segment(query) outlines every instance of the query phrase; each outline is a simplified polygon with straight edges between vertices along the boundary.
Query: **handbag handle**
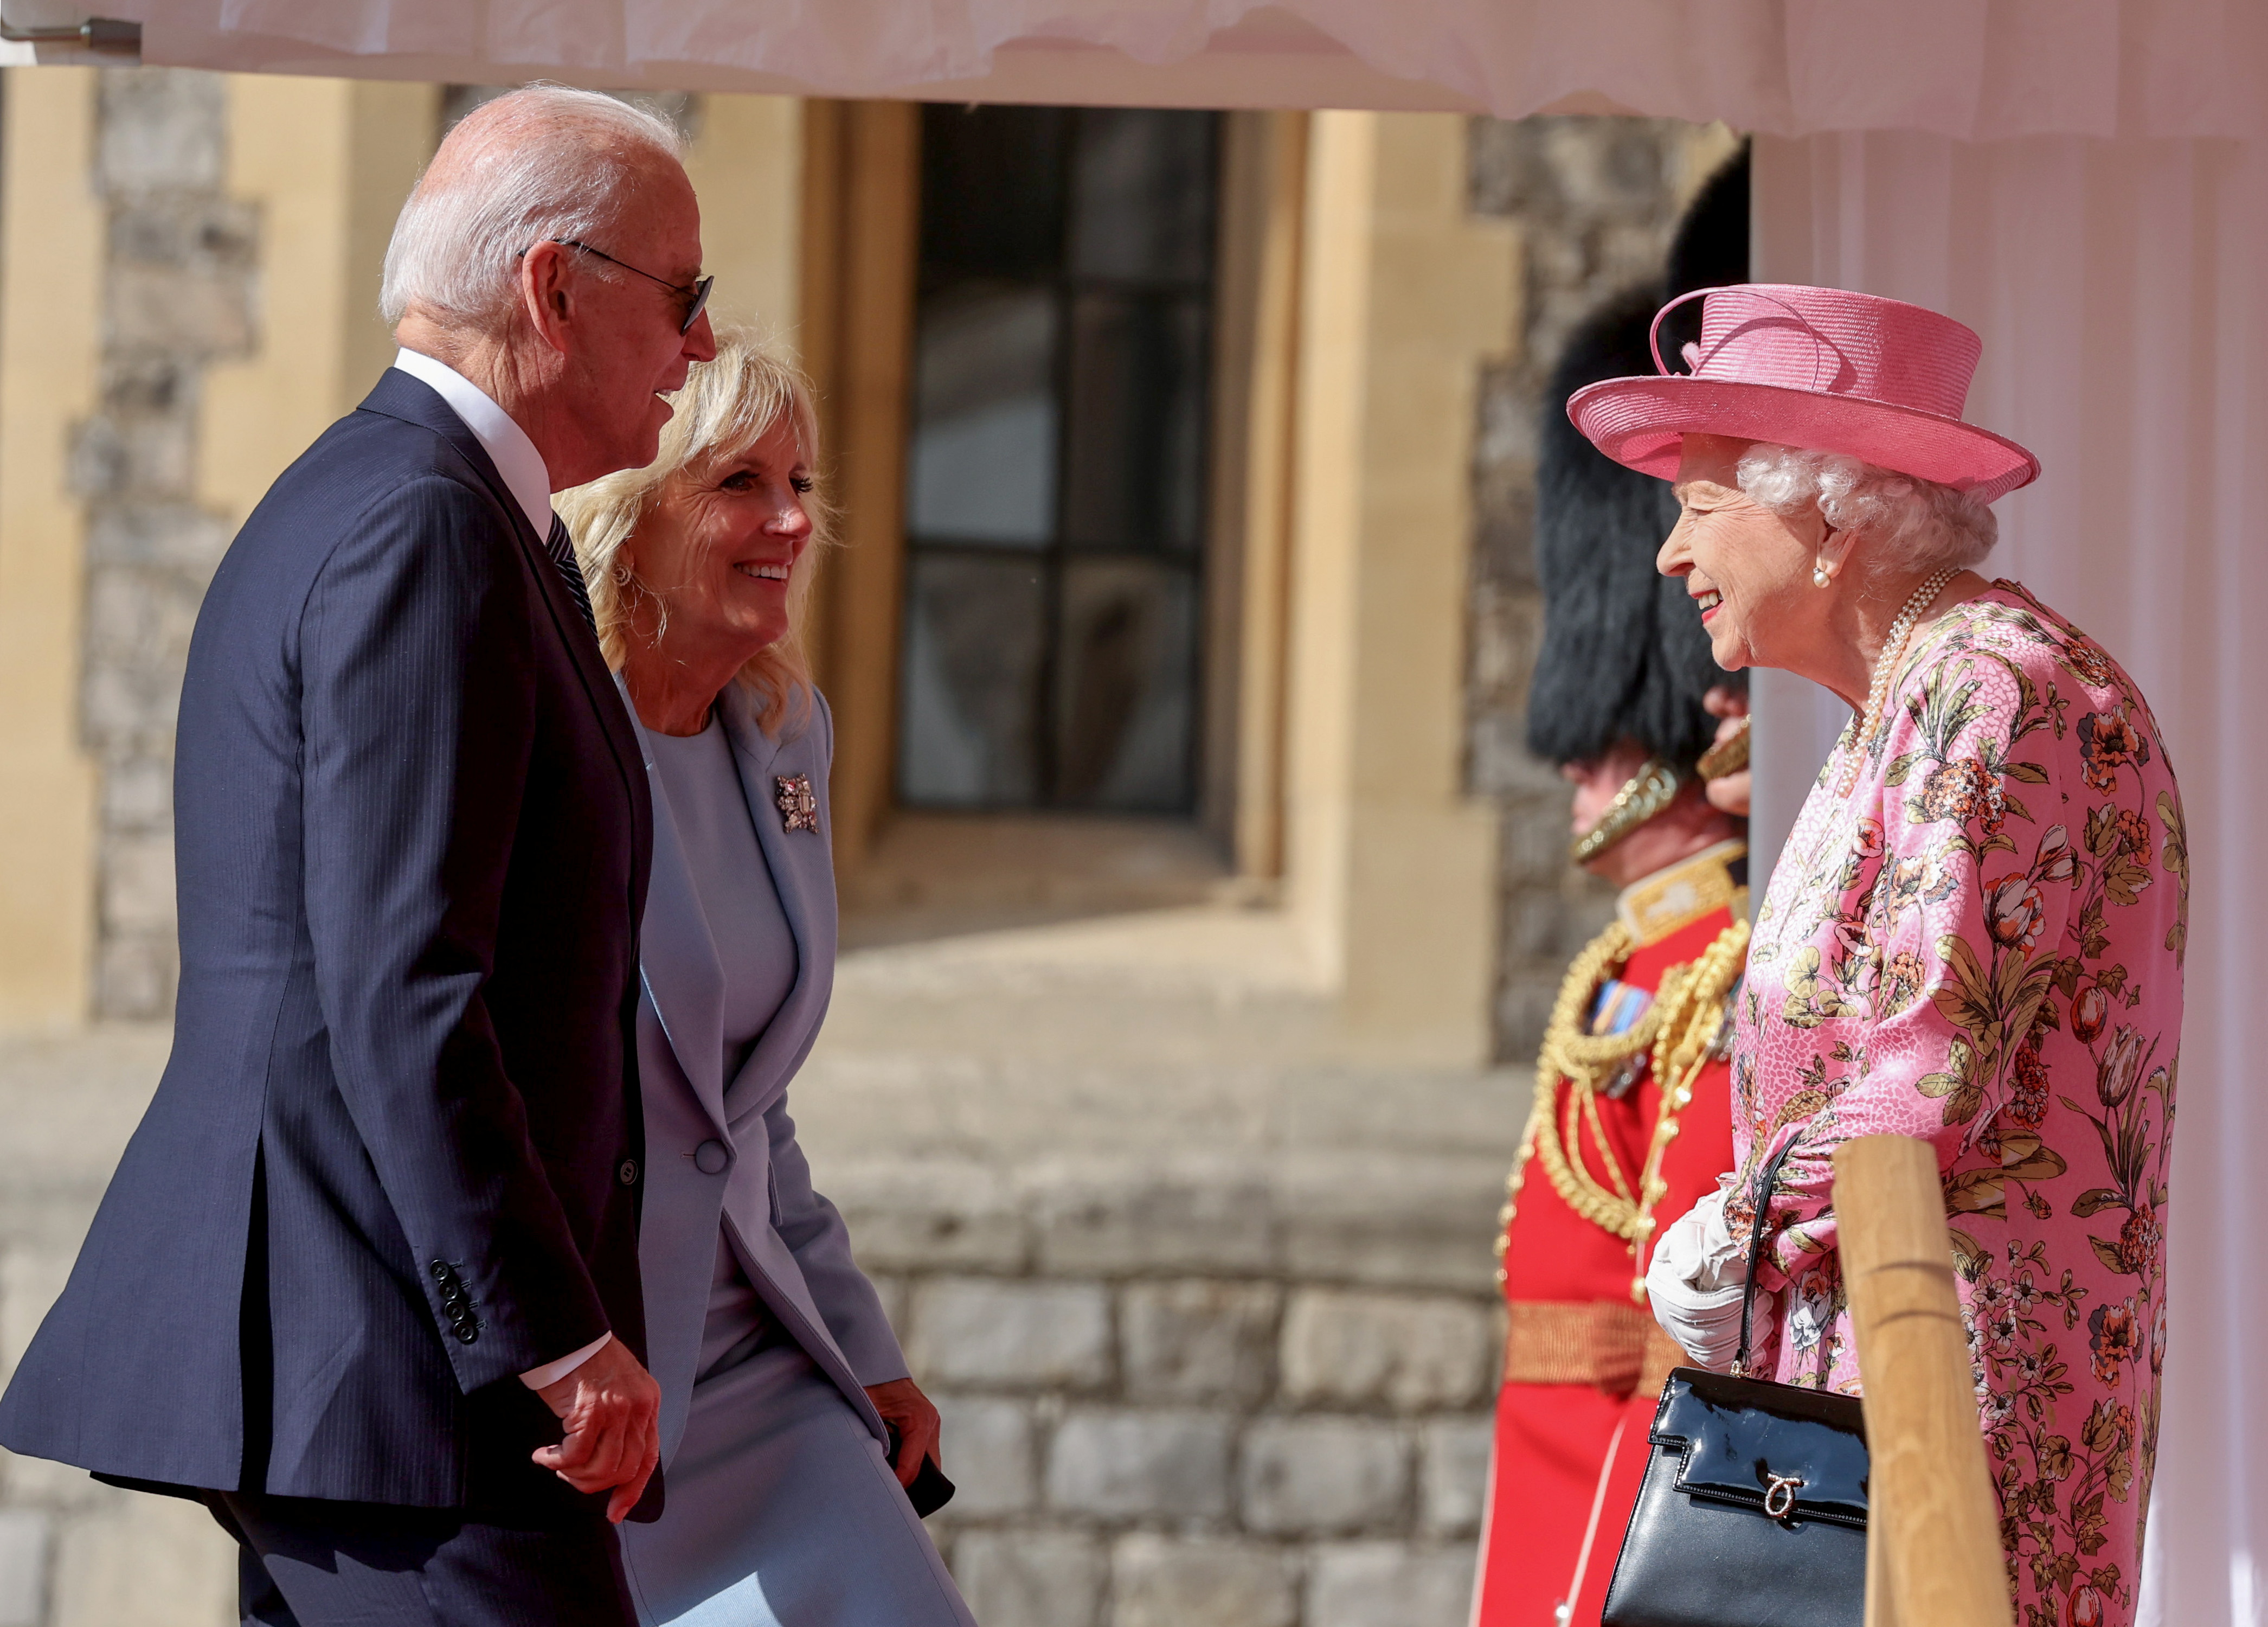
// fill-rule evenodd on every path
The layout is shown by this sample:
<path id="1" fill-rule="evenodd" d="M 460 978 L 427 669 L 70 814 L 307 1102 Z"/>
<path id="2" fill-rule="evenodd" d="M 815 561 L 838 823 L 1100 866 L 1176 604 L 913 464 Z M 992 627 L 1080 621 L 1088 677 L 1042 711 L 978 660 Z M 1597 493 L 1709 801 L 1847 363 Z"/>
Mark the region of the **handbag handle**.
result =
<path id="1" fill-rule="evenodd" d="M 1764 1251 L 1769 1206 L 1782 1164 L 1803 1138 L 1800 1131 L 1784 1143 L 1764 1165 L 1756 1186 L 1748 1276 L 1743 1292 L 1739 1346 L 1731 1375 L 1747 1378 L 1751 1346 L 1753 1302 L 1756 1292 L 1756 1276 Z"/>

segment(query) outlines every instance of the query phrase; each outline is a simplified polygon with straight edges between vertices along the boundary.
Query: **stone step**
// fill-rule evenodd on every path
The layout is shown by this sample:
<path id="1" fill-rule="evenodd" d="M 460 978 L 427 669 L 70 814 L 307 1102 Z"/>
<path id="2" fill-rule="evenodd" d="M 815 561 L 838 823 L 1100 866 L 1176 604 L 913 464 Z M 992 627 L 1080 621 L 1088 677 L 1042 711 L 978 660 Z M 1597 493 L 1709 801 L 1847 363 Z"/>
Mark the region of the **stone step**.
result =
<path id="1" fill-rule="evenodd" d="M 1259 1157 L 1201 1154 L 1126 1158 L 1068 1155 L 1012 1164 L 968 1157 L 814 1156 L 814 1180 L 844 1213 L 860 1263 L 878 1272 L 981 1271 L 1009 1276 L 1111 1277 L 1185 1274 L 1440 1290 L 1485 1297 L 1493 1286 L 1492 1237 L 1509 1156 L 1493 1152 L 1424 1156 L 1306 1150 Z"/>

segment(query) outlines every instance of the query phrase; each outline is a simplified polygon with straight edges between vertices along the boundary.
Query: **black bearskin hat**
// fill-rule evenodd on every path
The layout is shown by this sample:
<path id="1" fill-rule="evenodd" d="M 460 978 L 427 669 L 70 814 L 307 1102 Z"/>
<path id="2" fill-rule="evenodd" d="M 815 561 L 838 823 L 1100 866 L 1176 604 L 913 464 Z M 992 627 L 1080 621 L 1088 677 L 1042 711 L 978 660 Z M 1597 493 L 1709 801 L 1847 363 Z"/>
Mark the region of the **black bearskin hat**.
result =
<path id="1" fill-rule="evenodd" d="M 1653 373 L 1647 331 L 1660 306 L 1683 292 L 1748 280 L 1749 157 L 1745 147 L 1705 185 L 1685 216 L 1668 255 L 1664 282 L 1632 287 L 1606 302 L 1572 333 L 1541 403 L 1535 529 L 1536 562 L 1545 602 L 1543 638 L 1529 692 L 1527 734 L 1529 751 L 1557 764 L 1596 758 L 1624 738 L 1685 769 L 1712 743 L 1717 724 L 1701 707 L 1704 693 L 1717 684 L 1745 689 L 1745 676 L 1719 670 L 1682 581 L 1659 576 L 1653 560 L 1679 514 L 1668 483 L 1620 466 L 1599 453 L 1570 423 L 1565 408 L 1573 392 L 1600 380 Z M 1664 322 L 1662 355 L 1674 359 L 1685 339 L 1698 333 L 1697 301 Z"/>

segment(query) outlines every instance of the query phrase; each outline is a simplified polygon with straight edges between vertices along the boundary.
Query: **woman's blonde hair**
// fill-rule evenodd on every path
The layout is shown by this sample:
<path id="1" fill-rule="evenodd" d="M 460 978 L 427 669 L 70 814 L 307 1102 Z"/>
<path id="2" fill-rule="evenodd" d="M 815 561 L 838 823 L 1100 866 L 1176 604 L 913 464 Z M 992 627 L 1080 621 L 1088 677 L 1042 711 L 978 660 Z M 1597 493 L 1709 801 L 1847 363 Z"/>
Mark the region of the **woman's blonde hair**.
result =
<path id="1" fill-rule="evenodd" d="M 661 433 L 657 459 L 644 468 L 615 473 L 560 494 L 556 506 L 573 537 L 590 595 L 601 648 L 611 669 L 623 667 L 631 631 L 630 607 L 637 595 L 650 592 L 631 570 L 623 551 L 644 521 L 675 487 L 740 455 L 785 419 L 792 423 L 806 470 L 817 470 L 819 452 L 814 393 L 806 376 L 753 330 L 728 327 L 716 332 L 716 358 L 690 367 L 685 386 L 670 398 L 675 410 Z M 814 529 L 793 570 L 788 591 L 789 632 L 751 658 L 737 677 L 755 694 L 760 725 L 770 735 L 801 728 L 810 714 L 812 682 L 802 634 L 819 550 L 832 541 L 831 514 L 816 485 L 803 499 Z M 666 618 L 654 636 L 666 636 Z"/>

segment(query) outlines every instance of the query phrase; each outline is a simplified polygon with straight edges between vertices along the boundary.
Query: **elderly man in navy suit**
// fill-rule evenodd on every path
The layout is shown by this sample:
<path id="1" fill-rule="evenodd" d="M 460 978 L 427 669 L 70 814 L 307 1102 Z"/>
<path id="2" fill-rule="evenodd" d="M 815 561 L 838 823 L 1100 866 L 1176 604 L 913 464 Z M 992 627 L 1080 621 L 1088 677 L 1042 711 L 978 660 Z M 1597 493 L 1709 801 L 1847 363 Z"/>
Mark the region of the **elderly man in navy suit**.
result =
<path id="1" fill-rule="evenodd" d="M 69 1279 L 0 1404 L 0 1444 L 133 1486 L 201 1498 L 239 1542 L 247 1623 L 631 1623 L 612 1520 L 656 1508 L 657 1387 L 645 1370 L 637 1239 L 643 1154 L 636 1072 L 637 930 L 646 886 L 652 818 L 638 743 L 603 662 L 552 492 L 650 461 L 688 364 L 711 355 L 696 205 L 669 127 L 608 98 L 539 86 L 487 103 L 452 132 L 405 206 L 387 255 L 383 303 L 403 350 L 367 399 L 283 474 L 232 544 L 202 608 L 182 691 L 175 789 L 181 977 L 173 1055 Z"/>

